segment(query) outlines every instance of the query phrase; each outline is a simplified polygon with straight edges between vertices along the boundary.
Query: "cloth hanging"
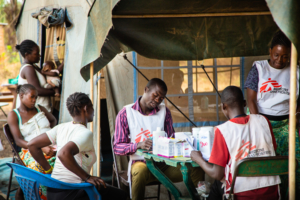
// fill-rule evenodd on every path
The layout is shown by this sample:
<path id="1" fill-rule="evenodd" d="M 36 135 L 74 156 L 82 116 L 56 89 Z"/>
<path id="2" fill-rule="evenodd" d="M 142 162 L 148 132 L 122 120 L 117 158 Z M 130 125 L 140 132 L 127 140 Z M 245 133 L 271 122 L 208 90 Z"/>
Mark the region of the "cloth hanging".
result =
<path id="1" fill-rule="evenodd" d="M 66 25 L 68 27 L 72 25 L 66 16 L 66 14 L 63 8 L 58 8 L 48 9 L 44 7 L 45 8 L 41 8 L 38 12 L 32 14 L 32 17 L 38 19 L 42 24 L 48 28 L 52 27 L 50 26 L 62 25 L 65 21 L 67 22 Z"/>

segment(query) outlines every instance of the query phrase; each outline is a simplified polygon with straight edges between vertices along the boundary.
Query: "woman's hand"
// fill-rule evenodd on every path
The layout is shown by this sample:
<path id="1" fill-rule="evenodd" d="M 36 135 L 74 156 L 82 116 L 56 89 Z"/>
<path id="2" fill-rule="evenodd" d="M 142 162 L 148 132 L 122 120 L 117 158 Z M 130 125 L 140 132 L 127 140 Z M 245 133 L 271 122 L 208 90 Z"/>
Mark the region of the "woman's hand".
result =
<path id="1" fill-rule="evenodd" d="M 100 190 L 101 186 L 101 183 L 104 187 L 105 189 L 106 187 L 106 185 L 104 181 L 100 178 L 95 176 L 91 176 L 86 182 L 93 184 L 97 189 L 98 190 Z"/>
<path id="2" fill-rule="evenodd" d="M 45 146 L 47 147 L 43 147 L 42 150 L 46 155 L 51 157 L 55 155 L 56 153 L 57 152 L 53 150 L 53 147 L 49 146 Z"/>

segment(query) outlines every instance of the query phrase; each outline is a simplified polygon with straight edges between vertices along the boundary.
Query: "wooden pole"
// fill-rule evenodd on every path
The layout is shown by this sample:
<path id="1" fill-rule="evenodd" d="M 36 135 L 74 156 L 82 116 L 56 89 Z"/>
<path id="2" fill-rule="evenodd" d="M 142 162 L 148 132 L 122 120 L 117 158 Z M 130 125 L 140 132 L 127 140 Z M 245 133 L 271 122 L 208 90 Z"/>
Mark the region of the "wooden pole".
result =
<path id="1" fill-rule="evenodd" d="M 248 16 L 267 15 L 271 15 L 271 12 L 267 11 L 263 12 L 253 12 L 235 13 L 210 13 L 192 14 L 162 14 L 144 15 L 113 15 L 112 18 L 179 18 L 198 17 L 223 17 L 242 16 Z"/>
<path id="2" fill-rule="evenodd" d="M 101 173 L 101 139 L 101 123 L 100 125 L 101 117 L 101 83 L 101 79 L 100 79 L 101 74 L 102 73 L 98 72 L 98 81 L 97 85 L 98 89 L 97 100 L 97 130 L 98 128 L 97 133 L 97 176 L 100 177 Z"/>
<path id="3" fill-rule="evenodd" d="M 94 74 L 94 66 L 93 62 L 91 63 L 90 64 L 90 98 L 93 104 L 94 100 L 94 93 L 93 95 L 94 87 L 94 78 L 93 80 Z M 93 126 L 93 122 L 91 122 L 90 125 L 90 131 L 94 133 Z M 90 173 L 92 176 L 93 174 L 93 168 L 92 166 Z"/>
<path id="4" fill-rule="evenodd" d="M 295 132 L 296 134 L 296 112 L 297 100 L 296 96 L 297 92 L 297 51 L 293 43 L 291 46 L 291 61 L 290 82 L 290 104 L 289 125 L 289 199 L 291 200 L 295 200 L 296 188 L 296 154 L 295 150 L 296 138 Z"/>

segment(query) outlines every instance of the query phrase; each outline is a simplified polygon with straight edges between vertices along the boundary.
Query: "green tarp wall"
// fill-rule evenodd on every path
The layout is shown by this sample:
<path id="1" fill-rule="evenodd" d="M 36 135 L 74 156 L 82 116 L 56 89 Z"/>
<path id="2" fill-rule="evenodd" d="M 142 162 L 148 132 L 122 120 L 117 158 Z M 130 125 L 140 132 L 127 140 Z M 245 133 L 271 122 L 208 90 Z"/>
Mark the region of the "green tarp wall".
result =
<path id="1" fill-rule="evenodd" d="M 98 71 L 114 58 L 116 54 L 123 52 L 134 51 L 146 57 L 164 60 L 201 60 L 205 58 L 210 58 L 240 56 L 255 56 L 268 54 L 268 50 L 272 36 L 280 27 L 295 44 L 299 50 L 299 26 L 295 25 L 300 24 L 299 9 L 299 3 L 295 0 L 287 0 L 283 1 L 277 0 L 230 0 L 226 1 L 222 0 L 213 0 L 209 1 L 201 0 L 184 0 L 186 1 L 158 0 L 149 1 L 143 0 L 122 0 L 112 9 L 113 19 L 113 26 L 110 30 L 104 43 L 100 50 L 96 46 L 96 42 L 92 43 L 93 37 L 97 37 L 97 32 L 90 31 L 86 36 L 92 42 L 86 42 L 87 47 L 94 50 L 93 54 L 98 53 L 100 57 L 92 59 L 91 56 L 82 62 L 83 66 L 95 60 L 94 73 Z M 81 75 L 85 80 L 89 80 L 89 67 L 83 67 L 81 70 Z M 186 17 L 190 14 L 215 14 L 218 16 L 202 17 Z M 91 15 L 94 13 L 100 13 L 102 6 L 95 4 L 91 11 Z M 95 17 L 89 19 L 94 26 L 97 22 Z M 178 17 L 171 16 L 163 18 L 156 15 L 178 15 Z M 238 13 L 243 16 L 222 16 L 225 14 L 234 15 Z M 130 18 L 116 18 L 121 16 Z M 146 15 L 153 15 L 149 17 Z M 275 18 L 277 25 L 273 18 Z"/>

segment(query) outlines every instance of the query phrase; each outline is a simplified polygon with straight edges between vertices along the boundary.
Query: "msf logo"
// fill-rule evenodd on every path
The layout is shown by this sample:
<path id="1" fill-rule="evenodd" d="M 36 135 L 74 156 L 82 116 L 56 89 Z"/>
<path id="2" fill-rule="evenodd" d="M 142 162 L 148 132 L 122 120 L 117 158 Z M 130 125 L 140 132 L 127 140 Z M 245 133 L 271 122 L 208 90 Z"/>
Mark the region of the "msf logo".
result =
<path id="1" fill-rule="evenodd" d="M 283 85 L 280 85 L 276 82 L 278 81 L 273 80 L 272 81 L 270 77 L 268 80 L 269 81 L 264 82 L 260 88 L 260 93 L 265 93 L 270 91 L 274 89 L 275 88 L 279 88 Z"/>
<path id="2" fill-rule="evenodd" d="M 241 160 L 247 157 L 250 151 L 252 151 L 256 149 L 256 145 L 251 145 L 249 141 L 245 143 L 244 139 L 242 142 L 242 146 L 238 149 L 238 152 L 236 156 L 235 157 L 236 162 L 237 160 Z"/>
<path id="3" fill-rule="evenodd" d="M 152 137 L 152 135 L 150 131 L 149 130 L 145 130 L 144 132 L 143 128 L 141 128 L 141 132 L 140 133 L 136 135 L 135 142 L 137 143 L 145 141 L 147 138 Z"/>

